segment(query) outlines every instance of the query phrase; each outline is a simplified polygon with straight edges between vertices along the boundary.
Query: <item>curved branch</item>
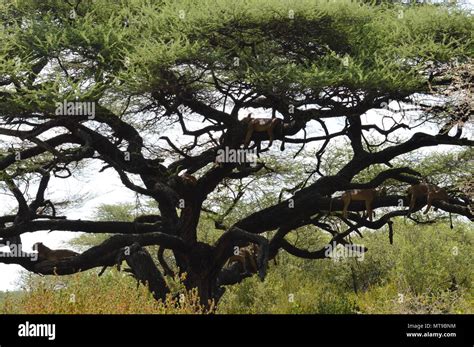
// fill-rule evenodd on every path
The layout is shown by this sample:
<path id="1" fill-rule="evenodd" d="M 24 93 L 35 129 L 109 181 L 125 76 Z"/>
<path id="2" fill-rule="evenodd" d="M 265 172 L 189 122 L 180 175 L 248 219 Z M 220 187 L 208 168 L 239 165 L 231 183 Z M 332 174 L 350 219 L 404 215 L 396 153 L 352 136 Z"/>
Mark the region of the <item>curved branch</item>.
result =
<path id="1" fill-rule="evenodd" d="M 142 246 L 155 245 L 162 245 L 167 248 L 183 252 L 185 252 L 189 250 L 183 241 L 178 237 L 159 232 L 155 232 L 142 235 L 115 235 L 105 241 L 101 244 L 93 247 L 77 256 L 56 261 L 44 261 L 38 262 L 36 254 L 32 253 L 21 256 L 12 256 L 8 253 L 0 252 L 0 263 L 21 265 L 26 269 L 34 272 L 47 275 L 51 274 L 62 275 L 66 275 L 88 270 L 96 267 L 111 266 L 115 265 L 124 247 L 129 247 L 135 243 L 137 243 Z"/>
<path id="2" fill-rule="evenodd" d="M 157 257 L 160 264 L 163 267 L 164 273 L 167 276 L 174 277 L 175 275 L 174 273 L 167 263 L 164 258 L 164 254 L 165 248 L 160 246 L 158 252 Z"/>
<path id="3" fill-rule="evenodd" d="M 311 259 L 324 259 L 329 257 L 325 254 L 327 253 L 327 248 L 323 248 L 319 250 L 311 252 L 312 251 L 304 250 L 300 249 L 292 245 L 287 241 L 283 239 L 281 242 L 281 247 L 290 254 L 300 258 Z"/>
<path id="4" fill-rule="evenodd" d="M 259 272 L 259 276 L 262 282 L 265 276 L 268 261 L 269 247 L 269 243 L 267 239 L 262 236 L 252 234 L 246 231 L 234 226 L 222 235 L 215 244 L 214 257 L 213 255 L 215 269 L 221 269 L 229 257 L 232 256 L 233 247 L 238 246 L 243 246 L 249 242 L 257 243 L 260 247 L 257 256 L 257 263 Z"/>

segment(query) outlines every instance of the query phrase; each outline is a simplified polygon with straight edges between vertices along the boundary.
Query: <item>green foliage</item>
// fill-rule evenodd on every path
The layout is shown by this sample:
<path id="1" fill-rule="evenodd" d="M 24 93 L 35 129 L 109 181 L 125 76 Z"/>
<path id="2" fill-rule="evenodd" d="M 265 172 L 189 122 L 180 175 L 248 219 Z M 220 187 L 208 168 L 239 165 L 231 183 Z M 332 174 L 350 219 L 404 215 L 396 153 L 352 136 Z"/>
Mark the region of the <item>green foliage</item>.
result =
<path id="1" fill-rule="evenodd" d="M 419 72 L 428 60 L 445 61 L 473 57 L 473 17 L 452 8 L 432 5 L 404 6 L 377 1 L 370 4 L 341 0 L 334 2 L 323 0 L 175 0 L 153 1 L 133 0 L 115 1 L 109 0 L 81 1 L 74 10 L 67 1 L 4 0 L 0 4 L 0 75 L 22 87 L 20 93 L 6 84 L 0 91 L 10 95 L 0 100 L 5 116 L 32 112 L 54 115 L 55 102 L 71 99 L 98 100 L 116 110 L 126 96 L 143 95 L 159 90 L 165 93 L 176 86 L 168 85 L 165 70 L 178 72 L 186 89 L 205 94 L 211 89 L 210 74 L 201 76 L 197 66 L 212 70 L 222 81 L 243 82 L 255 92 L 282 91 L 290 98 L 306 90 L 316 95 L 327 86 L 344 86 L 353 90 L 410 93 L 425 89 L 426 77 Z M 217 309 L 221 313 L 364 313 L 473 312 L 471 255 L 473 251 L 472 228 L 457 221 L 453 232 L 443 224 L 416 227 L 398 218 L 395 223 L 394 245 L 389 245 L 386 230 L 366 232 L 363 239 L 353 239 L 370 249 L 362 261 L 301 260 L 282 252 L 279 256 L 279 265 L 272 266 L 263 284 L 253 277 L 228 289 Z M 93 272 L 59 279 L 66 282 L 66 289 L 54 289 L 53 281 L 27 281 L 25 294 L 4 299 L 2 313 L 106 313 L 174 313 L 173 304 L 161 306 L 152 299 L 143 286 L 137 291 L 133 282 L 111 270 L 98 279 Z M 224 214 L 234 202 L 234 193 L 245 187 L 249 193 L 240 198 L 243 203 L 226 215 L 225 222 L 229 226 L 240 217 L 275 203 L 279 194 L 266 177 L 274 175 L 289 195 L 294 187 L 301 188 L 307 160 L 282 160 L 284 154 L 274 157 L 268 156 L 266 164 L 277 172 L 266 172 L 240 182 L 241 186 L 221 185 L 209 200 L 209 205 L 219 207 L 200 220 L 199 240 L 211 243 L 222 233 L 214 228 L 215 213 Z M 453 153 L 433 155 L 419 164 L 412 164 L 413 158 L 406 156 L 397 163 L 412 167 L 439 182 L 448 182 L 453 185 L 467 180 L 467 165 L 473 154 L 468 149 L 453 160 Z M 287 237 L 288 241 L 302 248 L 318 249 L 327 242 L 328 236 L 308 226 Z M 132 220 L 137 211 L 132 205 L 105 205 L 97 211 L 96 220 Z M 46 70 L 41 84 L 33 86 L 31 73 L 46 57 L 52 57 L 75 70 L 75 74 L 64 77 L 61 64 L 54 64 Z M 342 148 L 328 148 L 322 172 L 334 175 L 350 151 Z M 90 246 L 100 243 L 111 235 L 103 234 L 98 236 L 82 235 L 75 243 Z M 364 182 L 379 174 L 382 165 L 362 172 L 355 180 Z M 25 172 L 41 166 L 41 162 L 22 161 L 15 170 Z M 200 312 L 191 299 L 190 305 L 178 313 Z M 70 294 L 76 295 L 77 303 L 69 306 Z M 466 164 L 454 166 L 459 160 Z M 454 279 L 458 288 L 452 290 Z"/>
<path id="2" fill-rule="evenodd" d="M 395 221 L 394 245 L 389 245 L 387 230 L 365 232 L 363 239 L 354 237 L 352 242 L 366 246 L 368 251 L 360 262 L 353 258 L 338 260 L 307 260 L 296 258 L 283 251 L 278 255 L 278 265 L 270 264 L 268 275 L 262 283 L 256 276 L 246 279 L 240 284 L 228 287 L 216 311 L 221 314 L 236 313 L 312 313 L 331 314 L 372 313 L 474 313 L 472 281 L 474 274 L 471 264 L 471 256 L 474 250 L 474 243 L 471 225 L 457 222 L 453 231 L 444 223 L 416 226 L 400 218 Z M 26 292 L 5 295 L 1 308 L 3 313 L 188 313 L 201 312 L 190 292 L 189 306 L 181 307 L 175 311 L 172 303 L 157 304 L 144 286 L 136 287 L 136 282 L 111 268 L 99 279 L 95 271 L 69 276 L 46 278 L 29 275 L 24 278 L 23 287 Z M 328 241 L 326 236 L 307 228 L 298 232 L 298 238 L 289 240 L 299 247 L 307 249 L 318 249 Z M 183 291 L 179 280 L 166 278 L 175 293 Z M 76 304 L 69 303 L 71 294 L 75 294 Z"/>
<path id="3" fill-rule="evenodd" d="M 133 220 L 134 216 L 133 215 L 136 207 L 128 203 L 122 204 L 105 204 L 100 206 L 96 209 L 94 219 L 102 221 L 129 221 Z M 97 245 L 101 243 L 112 236 L 109 234 L 103 233 L 105 234 L 84 234 L 70 241 L 71 245 L 81 246 L 85 246 L 89 247 Z"/>
<path id="4" fill-rule="evenodd" d="M 429 178 L 434 184 L 438 184 L 441 186 L 449 186 L 453 189 L 462 187 L 467 182 L 472 179 L 472 173 L 474 170 L 474 161 L 471 159 L 474 158 L 474 149 L 470 148 L 460 150 L 456 151 L 452 150 L 433 152 L 429 156 L 417 159 L 415 163 L 412 164 L 413 169 L 421 172 L 425 176 Z"/>
<path id="5" fill-rule="evenodd" d="M 22 95 L 7 101 L 15 109 L 53 111 L 54 102 L 74 98 L 93 100 L 104 95 L 104 91 L 135 93 L 170 87 L 164 84 L 164 69 L 178 66 L 184 83 L 196 77 L 193 65 L 208 65 L 219 74 L 221 79 L 246 82 L 257 90 L 268 90 L 272 89 L 299 92 L 308 88 L 317 91 L 329 85 L 336 87 L 343 85 L 353 89 L 385 91 L 417 91 L 424 83 L 424 77 L 417 72 L 426 60 L 446 61 L 455 57 L 473 56 L 473 20 L 461 11 L 433 5 L 415 6 L 402 6 L 372 5 L 344 0 L 334 2 L 309 0 L 234 1 L 230 0 L 186 0 L 153 2 L 133 0 L 116 2 L 110 0 L 82 1 L 75 9 L 65 1 L 53 0 L 39 2 L 30 0 L 16 1 L 2 1 L 3 16 L 10 21 L 0 28 L 0 74 L 13 77 L 19 83 L 28 84 L 28 72 L 44 56 L 63 58 L 81 54 L 86 60 L 70 62 L 81 73 L 66 80 L 59 78 L 60 66 L 50 69 L 47 83 L 43 83 L 40 88 L 28 88 Z M 195 79 L 188 87 L 204 91 L 208 86 L 203 79 Z"/>
<path id="6" fill-rule="evenodd" d="M 350 258 L 344 261 L 318 260 L 312 261 L 293 258 L 284 253 L 279 255 L 280 265 L 272 266 L 264 283 L 259 282 L 256 278 L 247 279 L 241 284 L 228 289 L 219 305 L 219 312 L 226 313 L 473 313 L 473 283 L 474 273 L 470 263 L 474 247 L 471 226 L 463 224 L 457 225 L 454 232 L 445 224 L 426 226 L 403 225 L 403 219 L 395 221 L 394 245 L 389 244 L 386 230 L 364 233 L 364 239 L 354 238 L 354 242 L 365 246 L 369 249 L 361 262 Z M 453 277 L 457 288 L 453 289 Z"/>
<path id="7" fill-rule="evenodd" d="M 183 296 L 178 300 L 169 295 L 164 303 L 156 301 L 145 286 L 137 286 L 135 281 L 125 274 L 112 270 L 105 273 L 102 277 L 98 277 L 96 272 L 81 273 L 69 276 L 55 277 L 46 279 L 40 279 L 36 277 L 29 277 L 24 280 L 24 292 L 16 295 L 8 294 L 0 304 L 0 313 L 7 314 L 15 313 L 26 314 L 103 314 L 107 313 L 124 314 L 204 314 L 210 312 L 199 305 L 199 298 L 196 291 L 182 292 Z"/>
<path id="8" fill-rule="evenodd" d="M 247 279 L 241 284 L 228 289 L 218 307 L 218 313 L 260 314 L 264 313 L 289 314 L 303 313 L 340 314 L 356 313 L 355 301 L 350 297 L 350 293 L 339 290 L 329 283 L 329 279 L 324 283 L 310 282 L 305 272 L 298 270 L 296 266 L 286 265 L 284 269 L 272 269 L 263 284 L 255 278 Z"/>

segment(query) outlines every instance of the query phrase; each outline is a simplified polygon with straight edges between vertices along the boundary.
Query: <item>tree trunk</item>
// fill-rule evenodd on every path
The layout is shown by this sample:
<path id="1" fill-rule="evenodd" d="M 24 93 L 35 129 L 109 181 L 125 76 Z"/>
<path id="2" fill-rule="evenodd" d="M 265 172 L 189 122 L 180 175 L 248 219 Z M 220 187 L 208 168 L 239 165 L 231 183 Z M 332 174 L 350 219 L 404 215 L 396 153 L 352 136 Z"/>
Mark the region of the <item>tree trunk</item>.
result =
<path id="1" fill-rule="evenodd" d="M 186 271 L 187 274 L 184 283 L 187 289 L 190 290 L 197 287 L 200 303 L 207 308 L 210 306 L 210 300 L 217 303 L 223 293 L 223 289 L 217 287 L 217 274 L 215 270 L 215 266 L 213 256 L 213 248 L 206 244 L 197 241 L 191 252 L 185 257 L 188 265 Z"/>

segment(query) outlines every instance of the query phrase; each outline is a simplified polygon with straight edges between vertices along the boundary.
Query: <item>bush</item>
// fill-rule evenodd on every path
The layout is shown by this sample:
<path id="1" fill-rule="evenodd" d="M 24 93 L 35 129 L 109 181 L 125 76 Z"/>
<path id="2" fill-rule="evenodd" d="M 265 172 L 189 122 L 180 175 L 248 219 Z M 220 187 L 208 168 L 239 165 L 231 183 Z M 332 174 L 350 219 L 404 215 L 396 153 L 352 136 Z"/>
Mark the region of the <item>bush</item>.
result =
<path id="1" fill-rule="evenodd" d="M 366 231 L 363 239 L 353 238 L 353 243 L 362 244 L 369 249 L 361 262 L 351 258 L 342 261 L 297 259 L 285 253 L 279 255 L 280 265 L 271 267 L 263 284 L 255 278 L 246 279 L 240 284 L 229 288 L 219 304 L 218 312 L 223 313 L 430 313 L 473 313 L 472 287 L 473 271 L 470 262 L 473 246 L 470 224 L 458 223 L 453 231 L 443 222 L 431 226 L 423 225 L 404 224 L 403 219 L 399 219 L 395 225 L 394 244 L 388 243 L 388 230 Z"/>
<path id="2" fill-rule="evenodd" d="M 267 277 L 263 283 L 256 276 L 246 279 L 240 284 L 228 287 L 217 307 L 215 312 L 222 314 L 302 313 L 319 314 L 386 313 L 473 313 L 473 301 L 471 256 L 474 252 L 471 225 L 457 222 L 453 232 L 445 223 L 416 226 L 404 223 L 402 218 L 395 223 L 394 245 L 388 242 L 387 230 L 365 231 L 363 239 L 353 238 L 353 243 L 362 244 L 369 250 L 361 261 L 350 258 L 340 261 L 298 259 L 282 251 L 278 256 L 278 265 L 270 264 Z M 141 285 L 137 288 L 136 281 L 113 269 L 98 277 L 94 271 L 69 276 L 57 277 L 42 277 L 30 275 L 24 279 L 24 292 L 5 295 L 0 303 L 0 312 L 7 313 L 207 313 L 200 305 L 196 291 L 185 292 L 181 279 L 167 279 L 174 294 L 184 293 L 184 302 L 180 303 L 170 295 L 164 304 L 154 300 L 145 286 Z M 316 249 L 321 247 L 320 240 L 308 237 L 298 247 Z"/>
<path id="3" fill-rule="evenodd" d="M 101 277 L 93 272 L 82 273 L 68 276 L 49 278 L 45 280 L 32 277 L 26 280 L 24 293 L 19 296 L 7 296 L 0 308 L 0 312 L 14 314 L 115 314 L 183 314 L 208 313 L 199 303 L 199 298 L 196 290 L 185 292 L 177 299 L 173 299 L 170 294 L 164 303 L 156 301 L 146 287 L 140 284 L 137 289 L 136 281 L 124 274 L 120 273 L 115 270 L 110 270 Z"/>

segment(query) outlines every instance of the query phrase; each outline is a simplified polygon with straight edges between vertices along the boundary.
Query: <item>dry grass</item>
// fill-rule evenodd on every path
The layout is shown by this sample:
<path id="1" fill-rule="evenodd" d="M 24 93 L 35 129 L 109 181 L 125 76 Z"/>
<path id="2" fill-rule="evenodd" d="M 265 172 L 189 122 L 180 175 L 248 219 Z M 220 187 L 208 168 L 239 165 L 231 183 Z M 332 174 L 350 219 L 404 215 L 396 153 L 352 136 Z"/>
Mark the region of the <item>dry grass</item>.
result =
<path id="1" fill-rule="evenodd" d="M 7 314 L 203 314 L 211 312 L 213 308 L 207 310 L 199 304 L 199 298 L 196 290 L 187 291 L 181 291 L 176 300 L 170 294 L 164 302 L 156 301 L 145 286 L 141 285 L 137 288 L 136 281 L 115 271 L 111 271 L 99 278 L 95 273 L 83 273 L 65 277 L 44 278 L 40 280 L 36 279 L 30 279 L 25 287 L 26 291 L 20 295 L 7 295 L 0 307 L 0 313 Z"/>

